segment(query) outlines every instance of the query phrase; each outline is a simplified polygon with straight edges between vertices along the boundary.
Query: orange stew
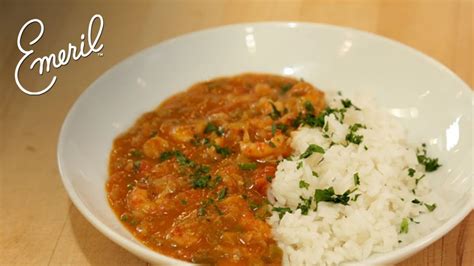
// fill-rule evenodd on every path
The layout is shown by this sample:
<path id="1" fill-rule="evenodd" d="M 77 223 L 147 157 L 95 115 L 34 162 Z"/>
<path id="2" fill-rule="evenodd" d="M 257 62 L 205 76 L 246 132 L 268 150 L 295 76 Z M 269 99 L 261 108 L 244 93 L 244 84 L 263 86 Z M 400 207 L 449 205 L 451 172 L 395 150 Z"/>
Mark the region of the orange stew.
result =
<path id="1" fill-rule="evenodd" d="M 291 78 L 273 75 L 255 74 L 245 74 L 233 77 L 216 79 L 196 84 L 184 92 L 175 95 L 163 102 L 157 109 L 142 116 L 133 127 L 114 141 L 109 167 L 110 177 L 107 183 L 107 191 L 110 204 L 125 226 L 145 245 L 163 254 L 191 262 L 219 265 L 281 265 L 282 253 L 273 239 L 270 226 L 264 221 L 270 213 L 267 198 L 267 189 L 275 173 L 277 161 L 291 154 L 290 133 L 297 119 L 309 112 L 319 112 L 324 106 L 323 94 L 308 83 Z"/>

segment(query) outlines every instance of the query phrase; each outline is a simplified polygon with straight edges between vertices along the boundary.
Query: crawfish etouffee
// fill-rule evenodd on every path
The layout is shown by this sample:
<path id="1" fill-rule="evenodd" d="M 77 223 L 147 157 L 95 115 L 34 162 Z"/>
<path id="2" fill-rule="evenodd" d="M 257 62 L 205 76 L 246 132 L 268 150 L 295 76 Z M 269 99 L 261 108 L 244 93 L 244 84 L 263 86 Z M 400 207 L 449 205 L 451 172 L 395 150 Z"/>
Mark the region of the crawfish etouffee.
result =
<path id="1" fill-rule="evenodd" d="M 317 113 L 325 106 L 323 93 L 304 81 L 282 76 L 259 74 L 244 74 L 234 77 L 220 78 L 196 84 L 186 91 L 175 95 L 165 101 L 156 109 L 140 117 L 133 127 L 114 141 L 109 168 L 110 177 L 106 187 L 110 204 L 125 226 L 144 244 L 160 253 L 190 262 L 220 265 L 280 265 L 283 254 L 272 237 L 271 227 L 265 221 L 271 211 L 267 197 L 267 189 L 275 173 L 278 161 L 292 153 L 290 145 L 291 131 L 298 127 L 301 117 Z"/>

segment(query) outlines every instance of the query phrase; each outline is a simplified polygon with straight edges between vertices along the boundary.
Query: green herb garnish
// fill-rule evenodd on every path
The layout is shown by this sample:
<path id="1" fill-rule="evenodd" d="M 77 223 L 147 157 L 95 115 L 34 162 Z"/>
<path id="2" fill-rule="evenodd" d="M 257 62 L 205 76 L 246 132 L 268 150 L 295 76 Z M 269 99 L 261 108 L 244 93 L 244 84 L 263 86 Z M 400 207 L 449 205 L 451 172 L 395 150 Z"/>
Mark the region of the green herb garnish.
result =
<path id="1" fill-rule="evenodd" d="M 333 187 L 330 187 L 326 189 L 316 189 L 314 194 L 314 198 L 316 203 L 321 202 L 328 202 L 337 203 L 345 205 L 348 205 L 348 203 L 350 199 L 349 195 L 353 192 L 355 191 L 355 189 L 351 191 L 352 190 L 348 190 L 341 194 L 335 194 Z"/>
<path id="2" fill-rule="evenodd" d="M 284 124 L 280 123 L 276 123 L 278 124 L 273 124 L 272 127 L 272 135 L 275 135 L 276 133 L 277 128 L 279 130 L 284 134 L 286 134 L 287 130 L 288 130 L 288 126 Z"/>
<path id="3" fill-rule="evenodd" d="M 306 125 L 313 128 L 317 127 L 321 127 L 322 128 L 325 124 L 325 117 L 331 114 L 334 114 L 337 120 L 341 122 L 342 122 L 344 118 L 344 113 L 347 111 L 344 109 L 336 109 L 330 108 L 328 107 L 317 115 L 313 113 L 309 113 L 309 112 L 304 115 L 300 112 L 297 117 L 293 120 L 292 124 L 294 128 L 298 128 L 301 125 Z"/>
<path id="4" fill-rule="evenodd" d="M 309 101 L 305 101 L 304 103 L 304 107 L 307 112 L 310 113 L 314 113 L 315 111 L 315 110 L 311 102 Z"/>
<path id="5" fill-rule="evenodd" d="M 276 120 L 281 117 L 281 112 L 276 108 L 274 104 L 270 102 L 270 103 L 272 107 L 272 112 L 268 115 L 274 120 Z"/>
<path id="6" fill-rule="evenodd" d="M 304 159 L 309 157 L 310 156 L 314 153 L 319 153 L 324 154 L 325 152 L 323 148 L 315 144 L 310 144 L 307 148 L 305 152 L 300 155 L 300 159 Z"/>
<path id="7" fill-rule="evenodd" d="M 309 187 L 309 183 L 305 182 L 304 180 L 300 180 L 299 183 L 299 188 L 303 188 L 308 189 Z"/>
<path id="8" fill-rule="evenodd" d="M 359 185 L 360 185 L 360 178 L 358 173 L 355 173 L 353 176 L 354 182 L 356 186 Z"/>
<path id="9" fill-rule="evenodd" d="M 408 175 L 411 177 L 413 177 L 416 171 L 415 169 L 411 168 L 409 168 L 408 171 Z"/>
<path id="10" fill-rule="evenodd" d="M 201 206 L 198 209 L 198 216 L 203 216 L 207 214 L 206 208 L 209 206 L 214 204 L 214 200 L 211 198 L 210 198 L 206 200 L 201 202 Z"/>
<path id="11" fill-rule="evenodd" d="M 438 158 L 433 158 L 427 157 L 426 144 L 422 144 L 422 148 L 420 149 L 418 149 L 417 155 L 417 159 L 419 163 L 425 166 L 425 171 L 428 172 L 432 172 L 436 170 L 441 166 L 438 162 Z"/>
<path id="12" fill-rule="evenodd" d="M 248 203 L 250 210 L 255 211 L 260 208 L 261 204 L 260 206 L 259 204 L 255 202 L 250 200 Z"/>
<path id="13" fill-rule="evenodd" d="M 195 188 L 204 188 L 208 187 L 209 181 L 211 180 L 211 176 L 209 175 L 199 175 L 201 176 L 197 176 L 192 182 L 192 187 Z"/>
<path id="14" fill-rule="evenodd" d="M 352 104 L 352 103 L 350 99 L 342 99 L 341 102 L 345 109 L 346 108 L 354 107 L 355 110 L 361 110 L 361 109 Z"/>
<path id="15" fill-rule="evenodd" d="M 405 218 L 403 218 L 400 226 L 400 232 L 399 232 L 400 234 L 405 233 L 405 234 L 408 233 L 409 221 L 409 219 Z"/>
<path id="16" fill-rule="evenodd" d="M 248 171 L 253 170 L 255 170 L 257 168 L 257 164 L 252 162 L 250 163 L 242 163 L 238 164 L 239 168 L 242 170 Z"/>
<path id="17" fill-rule="evenodd" d="M 192 183 L 192 187 L 195 188 L 206 188 L 210 185 L 211 175 L 209 174 L 210 170 L 209 166 L 203 165 L 199 165 L 192 175 L 191 173 Z"/>
<path id="18" fill-rule="evenodd" d="M 307 199 L 303 198 L 301 195 L 300 198 L 303 201 L 299 203 L 298 204 L 297 209 L 300 209 L 302 215 L 307 215 L 311 206 L 312 201 L 312 197 L 310 197 Z"/>
<path id="19" fill-rule="evenodd" d="M 273 211 L 278 213 L 280 219 L 282 219 L 285 214 L 288 213 L 292 213 L 292 210 L 290 208 L 286 207 L 273 207 L 272 210 Z"/>
<path id="20" fill-rule="evenodd" d="M 422 175 L 421 177 L 415 179 L 415 184 L 417 185 L 421 179 L 422 180 L 425 176 L 426 175 Z"/>
<path id="21" fill-rule="evenodd" d="M 298 170 L 303 167 L 303 161 L 299 161 L 297 164 L 297 168 L 296 169 Z"/>
<path id="22" fill-rule="evenodd" d="M 361 128 L 366 128 L 365 126 L 358 123 L 354 124 L 349 127 L 349 132 L 346 136 L 345 140 L 351 143 L 358 144 L 362 143 L 363 137 L 362 135 L 358 135 L 357 136 L 356 131 Z"/>
<path id="23" fill-rule="evenodd" d="M 425 204 L 425 206 L 428 210 L 430 212 L 434 211 L 436 209 L 437 205 L 434 203 L 430 205 L 425 203 L 424 206 Z"/>
<path id="24" fill-rule="evenodd" d="M 422 202 L 417 199 L 413 199 L 411 202 L 415 204 L 422 204 Z"/>
<path id="25" fill-rule="evenodd" d="M 133 169 L 136 173 L 137 172 L 140 170 L 141 164 L 141 160 L 136 160 L 138 161 L 134 161 L 133 164 Z"/>
<path id="26" fill-rule="evenodd" d="M 227 191 L 228 191 L 227 187 L 226 187 L 222 189 L 218 192 L 217 200 L 218 199 L 219 201 L 224 199 L 227 195 Z"/>
<path id="27" fill-rule="evenodd" d="M 142 158 L 143 156 L 143 152 L 139 150 L 135 149 L 134 149 L 130 151 L 130 156 L 136 158 Z"/>
<path id="28" fill-rule="evenodd" d="M 214 124 L 210 122 L 205 126 L 204 133 L 207 134 L 211 134 L 213 132 L 218 136 L 222 136 L 224 132 L 223 132 L 222 128 L 221 128 Z"/>
<path id="29" fill-rule="evenodd" d="M 175 157 L 178 163 L 183 166 L 195 167 L 195 163 L 184 155 L 182 152 L 178 151 L 166 151 L 162 153 L 161 152 L 160 158 L 159 158 L 161 162 L 168 160 L 174 157 Z"/>
<path id="30" fill-rule="evenodd" d="M 213 146 L 218 154 L 219 154 L 225 157 L 230 155 L 231 154 L 231 150 L 229 148 L 218 146 L 220 145 L 214 144 L 213 145 Z"/>
<path id="31" fill-rule="evenodd" d="M 293 84 L 289 83 L 287 84 L 285 84 L 281 86 L 281 94 L 284 94 L 290 90 L 293 86 Z"/>

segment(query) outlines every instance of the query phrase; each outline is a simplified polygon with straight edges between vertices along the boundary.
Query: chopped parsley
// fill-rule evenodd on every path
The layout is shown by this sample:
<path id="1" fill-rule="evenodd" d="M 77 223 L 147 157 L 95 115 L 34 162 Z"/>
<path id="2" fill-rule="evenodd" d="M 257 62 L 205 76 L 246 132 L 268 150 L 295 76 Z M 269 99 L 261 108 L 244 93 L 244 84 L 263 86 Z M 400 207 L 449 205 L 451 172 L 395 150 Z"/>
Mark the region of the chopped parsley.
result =
<path id="1" fill-rule="evenodd" d="M 281 117 L 281 112 L 276 108 L 274 104 L 270 102 L 270 103 L 272 107 L 272 112 L 268 115 L 274 120 L 276 120 Z"/>
<path id="2" fill-rule="evenodd" d="M 226 187 L 222 189 L 218 192 L 217 198 L 219 201 L 223 200 L 227 195 L 227 191 L 228 191 L 227 187 Z"/>
<path id="3" fill-rule="evenodd" d="M 215 209 L 218 214 L 219 216 L 220 214 L 220 216 L 224 214 L 219 208 L 218 206 L 214 204 L 215 205 L 213 205 Z"/>
<path id="4" fill-rule="evenodd" d="M 214 200 L 212 198 L 208 198 L 208 199 L 201 202 L 201 206 L 198 209 L 198 213 L 197 211 L 198 216 L 203 216 L 207 214 L 207 210 L 206 210 L 208 206 L 214 205 L 216 212 L 220 215 L 222 215 L 222 213 L 220 210 L 215 204 Z"/>
<path id="5" fill-rule="evenodd" d="M 267 176 L 266 178 L 268 182 L 271 182 L 274 177 L 272 176 Z"/>
<path id="6" fill-rule="evenodd" d="M 194 167 L 195 165 L 195 163 L 188 158 L 183 154 L 181 152 L 177 152 L 175 155 L 177 161 L 180 165 L 185 166 Z"/>
<path id="7" fill-rule="evenodd" d="M 132 216 L 125 213 L 124 213 L 120 216 L 120 220 L 123 222 L 129 223 L 130 225 L 134 226 L 138 224 L 138 221 Z"/>
<path id="8" fill-rule="evenodd" d="M 405 234 L 408 233 L 409 221 L 409 219 L 405 218 L 403 218 L 400 226 L 400 232 L 399 232 L 400 234 L 405 233 Z"/>
<path id="9" fill-rule="evenodd" d="M 360 178 L 358 173 L 355 173 L 353 176 L 354 182 L 356 186 L 360 184 Z"/>
<path id="10" fill-rule="evenodd" d="M 345 109 L 346 108 L 354 107 L 355 110 L 361 110 L 361 109 L 354 105 L 352 103 L 350 99 L 342 99 L 341 102 Z"/>
<path id="11" fill-rule="evenodd" d="M 349 143 L 360 144 L 362 142 L 363 138 L 363 136 L 361 135 L 354 134 L 354 132 L 351 132 L 346 135 L 346 141 L 351 142 Z"/>
<path id="12" fill-rule="evenodd" d="M 194 137 L 191 141 L 191 143 L 195 146 L 203 145 L 207 147 L 214 147 L 214 148 L 216 152 L 224 157 L 225 157 L 229 156 L 232 152 L 229 148 L 220 146 L 213 141 L 208 138 L 201 138 L 197 135 L 194 135 Z"/>
<path id="13" fill-rule="evenodd" d="M 172 158 L 173 156 L 174 158 L 175 152 L 176 151 L 166 151 L 162 153 L 161 152 L 160 158 L 159 156 L 160 161 L 165 161 Z"/>
<path id="14" fill-rule="evenodd" d="M 225 157 L 230 155 L 231 154 L 231 150 L 229 148 L 218 146 L 220 145 L 214 144 L 213 145 L 213 146 L 218 154 L 219 154 Z"/>
<path id="15" fill-rule="evenodd" d="M 209 181 L 211 180 L 211 176 L 209 175 L 198 175 L 192 182 L 193 189 L 194 188 L 204 188 L 208 187 Z"/>
<path id="16" fill-rule="evenodd" d="M 133 169 L 136 173 L 137 172 L 140 170 L 141 164 L 141 160 L 136 160 L 138 161 L 134 161 L 133 164 Z"/>
<path id="17" fill-rule="evenodd" d="M 211 134 L 213 132 L 218 136 L 222 136 L 224 132 L 223 133 L 223 129 L 210 122 L 205 126 L 204 133 L 207 134 Z"/>
<path id="18" fill-rule="evenodd" d="M 300 180 L 299 183 L 299 188 L 303 188 L 308 189 L 309 187 L 309 183 L 305 182 L 304 180 Z"/>
<path id="19" fill-rule="evenodd" d="M 272 141 L 269 141 L 268 144 L 270 147 L 275 148 L 276 148 L 275 142 L 274 144 Z"/>
<path id="20" fill-rule="evenodd" d="M 347 110 L 343 108 L 341 109 L 336 109 L 330 108 L 328 107 L 317 115 L 313 113 L 309 113 L 309 112 L 304 115 L 300 112 L 297 117 L 293 120 L 292 124 L 294 128 L 297 128 L 302 125 L 302 126 L 306 125 L 313 128 L 318 127 L 324 127 L 325 123 L 325 117 L 331 114 L 334 114 L 337 120 L 341 122 L 342 122 L 344 118 L 344 114 Z"/>
<path id="21" fill-rule="evenodd" d="M 136 158 L 142 158 L 143 156 L 143 152 L 139 150 L 135 149 L 134 149 L 130 151 L 130 156 Z"/>
<path id="22" fill-rule="evenodd" d="M 159 158 L 161 162 L 168 160 L 174 157 L 175 157 L 178 163 L 183 166 L 193 167 L 197 166 L 196 165 L 193 161 L 188 158 L 180 151 L 166 151 L 162 153 L 161 152 L 160 158 Z"/>
<path id="23" fill-rule="evenodd" d="M 367 127 L 361 124 L 357 123 L 352 125 L 349 128 L 349 132 L 346 136 L 345 140 L 351 143 L 358 144 L 362 143 L 363 137 L 362 135 L 357 135 L 356 133 L 358 129 L 362 128 L 366 128 Z"/>
<path id="24" fill-rule="evenodd" d="M 222 177 L 219 175 L 217 175 L 212 181 L 211 179 L 212 183 L 211 181 L 210 187 L 215 187 L 222 182 Z"/>
<path id="25" fill-rule="evenodd" d="M 415 169 L 411 168 L 409 168 L 408 171 L 408 175 L 411 177 L 413 177 L 416 171 Z"/>
<path id="26" fill-rule="evenodd" d="M 250 210 L 255 211 L 257 210 L 262 206 L 257 203 L 253 201 L 249 200 L 248 203 Z"/>
<path id="27" fill-rule="evenodd" d="M 436 209 L 437 205 L 434 203 L 430 205 L 431 204 L 426 204 L 426 203 L 424 204 L 425 206 L 428 210 L 430 212 L 434 211 Z"/>
<path id="28" fill-rule="evenodd" d="M 271 130 L 273 137 L 276 133 L 277 129 L 276 124 L 272 124 L 271 129 Z"/>
<path id="29" fill-rule="evenodd" d="M 347 206 L 350 199 L 349 195 L 356 190 L 348 190 L 346 191 L 342 194 L 335 194 L 333 187 L 330 187 L 326 189 L 316 189 L 314 194 L 314 198 L 316 203 L 324 201 L 325 202 L 339 203 Z"/>
<path id="30" fill-rule="evenodd" d="M 297 164 L 297 168 L 296 169 L 298 170 L 303 167 L 303 161 L 299 161 Z"/>
<path id="31" fill-rule="evenodd" d="M 420 149 L 418 149 L 417 155 L 417 159 L 419 163 L 425 166 L 425 171 L 428 172 L 432 172 L 436 170 L 441 166 L 438 162 L 438 158 L 433 158 L 427 157 L 426 144 L 422 144 L 422 148 Z"/>
<path id="32" fill-rule="evenodd" d="M 329 123 L 325 123 L 324 128 L 323 126 L 323 131 L 326 132 L 329 130 Z M 323 137 L 324 135 L 327 139 L 329 136 L 325 133 L 323 133 Z"/>
<path id="33" fill-rule="evenodd" d="M 281 94 L 284 94 L 290 90 L 293 86 L 293 84 L 289 83 L 287 84 L 285 84 L 280 87 L 281 89 Z"/>
<path id="34" fill-rule="evenodd" d="M 422 204 L 422 202 L 415 198 L 415 200 L 414 198 L 411 202 L 415 204 Z"/>
<path id="35" fill-rule="evenodd" d="M 301 196 L 300 195 L 300 200 L 301 198 L 302 202 L 298 203 L 297 209 L 300 209 L 302 215 L 307 215 L 311 207 L 312 199 L 312 197 L 310 197 L 307 199 L 306 199 Z"/>
<path id="36" fill-rule="evenodd" d="M 206 215 L 207 211 L 206 210 L 207 207 L 213 203 L 214 203 L 214 200 L 212 199 L 206 199 L 208 200 L 201 201 L 201 205 L 198 210 L 198 216 L 202 216 Z"/>
<path id="37" fill-rule="evenodd" d="M 188 200 L 182 199 L 181 198 L 180 203 L 183 205 L 187 205 L 188 202 L 186 201 Z"/>
<path id="38" fill-rule="evenodd" d="M 310 144 L 307 148 L 305 152 L 300 155 L 300 159 L 304 159 L 310 157 L 314 152 L 324 154 L 324 152 L 325 152 L 323 148 L 315 144 Z"/>
<path id="39" fill-rule="evenodd" d="M 273 211 L 278 213 L 280 219 L 282 219 L 284 215 L 288 212 L 288 213 L 292 213 L 292 210 L 290 208 L 286 207 L 273 207 L 272 210 Z"/>
<path id="40" fill-rule="evenodd" d="M 420 176 L 420 177 L 415 179 L 415 184 L 417 185 L 421 179 L 422 180 L 425 176 L 426 175 L 424 175 Z"/>
<path id="41" fill-rule="evenodd" d="M 272 124 L 272 129 L 271 127 L 272 133 L 272 135 L 275 135 L 277 130 L 279 130 L 284 134 L 286 134 L 289 127 L 287 125 L 280 123 L 276 123 L 278 124 Z"/>
<path id="42" fill-rule="evenodd" d="M 355 201 L 357 200 L 360 195 L 361 197 L 361 194 L 357 194 L 354 196 L 355 197 L 350 200 Z"/>
<path id="43" fill-rule="evenodd" d="M 304 103 L 304 107 L 307 112 L 310 113 L 314 113 L 315 111 L 315 110 L 311 102 L 309 101 L 305 101 Z"/>
<path id="44" fill-rule="evenodd" d="M 257 168 L 257 164 L 252 162 L 250 163 L 242 163 L 238 164 L 239 168 L 242 170 L 246 171 L 255 170 Z"/>
<path id="45" fill-rule="evenodd" d="M 195 188 L 205 188 L 209 187 L 212 176 L 209 174 L 210 170 L 209 166 L 203 165 L 199 165 L 193 174 L 191 174 L 192 182 L 192 187 Z"/>
<path id="46" fill-rule="evenodd" d="M 312 171 L 312 175 L 315 177 L 319 177 L 318 173 L 314 171 Z"/>

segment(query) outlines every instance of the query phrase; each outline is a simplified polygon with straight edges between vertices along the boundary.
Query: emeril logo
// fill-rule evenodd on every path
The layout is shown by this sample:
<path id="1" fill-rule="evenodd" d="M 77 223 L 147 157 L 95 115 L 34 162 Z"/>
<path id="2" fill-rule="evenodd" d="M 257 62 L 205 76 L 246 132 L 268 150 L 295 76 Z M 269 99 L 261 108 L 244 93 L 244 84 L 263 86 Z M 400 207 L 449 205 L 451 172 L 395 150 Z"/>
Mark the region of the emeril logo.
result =
<path id="1" fill-rule="evenodd" d="M 97 13 L 90 20 L 87 33 L 87 39 L 85 34 L 81 34 L 80 37 L 81 41 L 79 47 L 77 47 L 71 43 L 69 43 L 66 49 L 61 49 L 57 54 L 51 53 L 50 55 L 34 58 L 29 67 L 32 71 L 37 64 L 38 68 L 38 74 L 42 76 L 45 71 L 50 73 L 51 66 L 56 69 L 66 65 L 72 60 L 76 61 L 82 58 L 88 57 L 91 53 L 96 53 L 100 56 L 103 56 L 100 52 L 104 47 L 103 43 L 99 45 L 99 40 L 103 31 L 104 23 L 103 17 Z M 31 47 L 42 38 L 44 31 L 44 25 L 42 21 L 36 18 L 30 20 L 23 25 L 19 32 L 17 43 L 18 48 L 23 55 L 23 56 L 15 67 L 15 81 L 20 90 L 29 95 L 41 95 L 49 91 L 54 85 L 57 80 L 57 76 L 53 76 L 49 84 L 44 88 L 37 88 L 32 91 L 24 87 L 20 81 L 19 72 L 22 65 L 30 56 L 34 56 L 34 51 Z M 33 40 L 28 43 L 30 47 L 26 48 L 21 45 L 22 36 L 26 28 L 35 23 L 41 27 L 38 35 Z M 98 23 L 98 30 L 94 35 L 92 31 L 95 23 Z"/>

